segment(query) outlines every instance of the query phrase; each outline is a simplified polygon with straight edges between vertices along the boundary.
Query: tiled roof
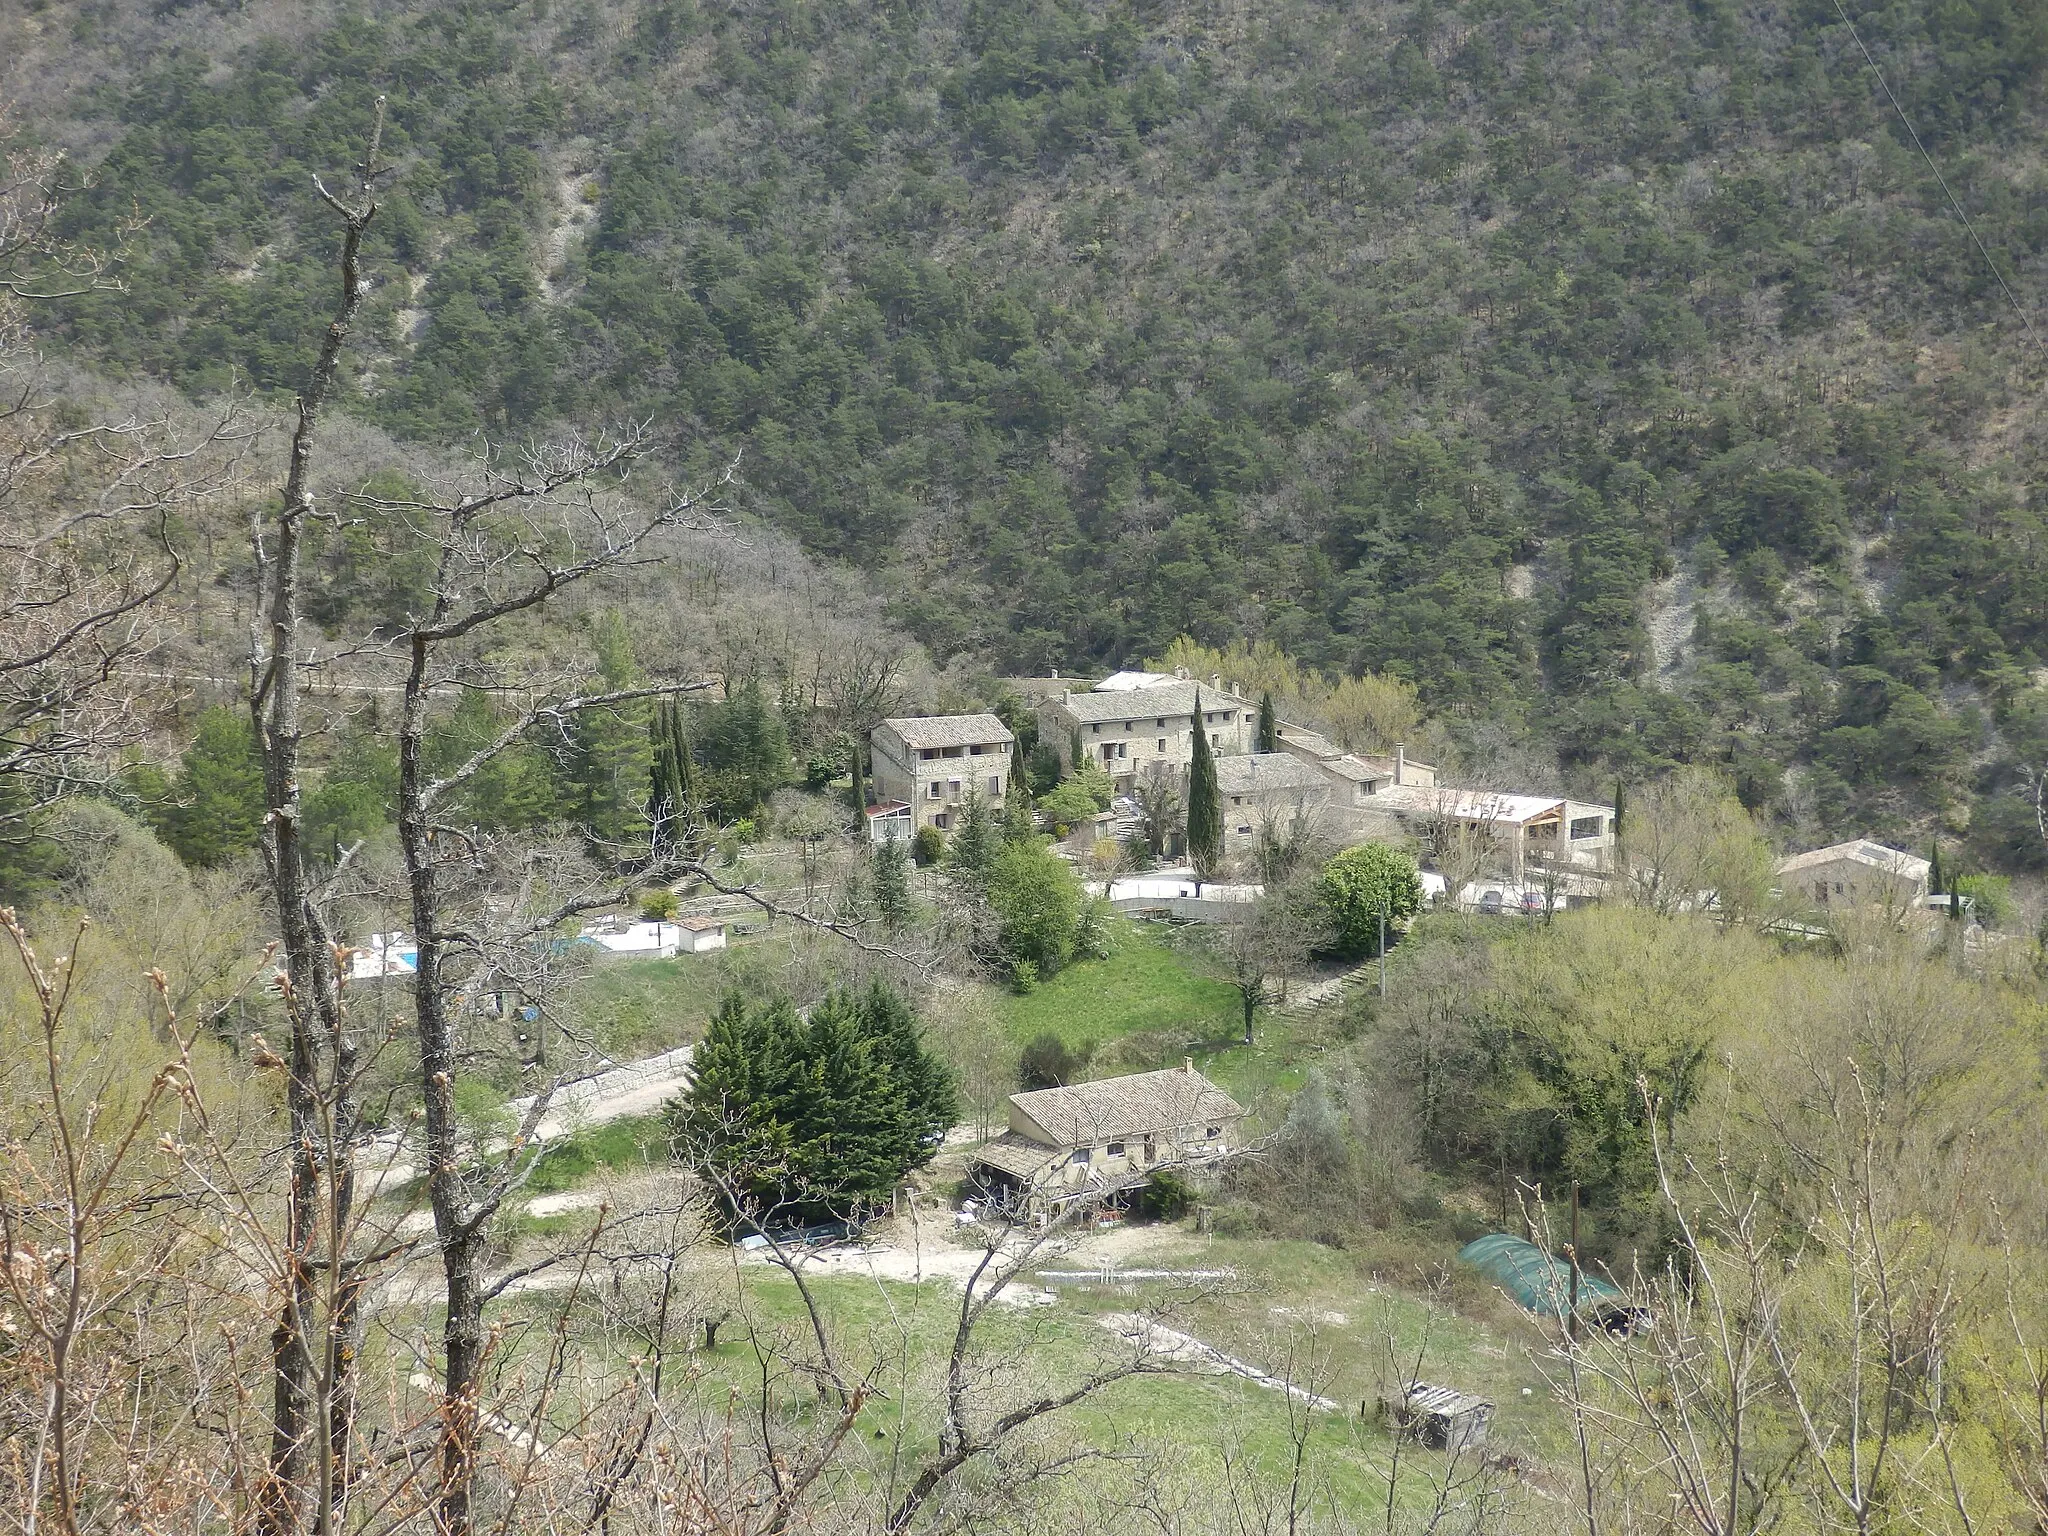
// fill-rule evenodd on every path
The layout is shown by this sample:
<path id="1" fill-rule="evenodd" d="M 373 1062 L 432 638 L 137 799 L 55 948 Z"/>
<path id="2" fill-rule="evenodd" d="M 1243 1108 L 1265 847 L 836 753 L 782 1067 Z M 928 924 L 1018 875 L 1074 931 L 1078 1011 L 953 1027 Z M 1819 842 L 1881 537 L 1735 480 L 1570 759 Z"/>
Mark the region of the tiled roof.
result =
<path id="1" fill-rule="evenodd" d="M 1191 715 L 1198 691 L 1205 713 L 1220 709 L 1248 709 L 1246 701 L 1206 684 L 1177 680 L 1123 692 L 1071 694 L 1060 701 L 1073 717 L 1084 724 L 1128 719 L 1132 720 Z"/>
<path id="2" fill-rule="evenodd" d="M 1308 728 L 1283 721 L 1276 723 L 1282 743 L 1294 746 L 1316 757 L 1324 759 L 1334 758 L 1342 755 L 1342 748 L 1329 738 Z"/>
<path id="3" fill-rule="evenodd" d="M 1013 742 L 1014 736 L 993 713 L 945 716 L 897 718 L 886 719 L 881 723 L 892 730 L 910 747 L 916 749 L 937 748 Z"/>
<path id="4" fill-rule="evenodd" d="M 1931 868 L 1929 860 L 1865 839 L 1860 839 L 1814 850 L 1787 858 L 1778 866 L 1779 874 L 1795 873 L 1808 868 L 1840 861 L 1855 862 L 1899 878 L 1917 882 L 1927 879 Z"/>
<path id="5" fill-rule="evenodd" d="M 1124 670 L 1112 674 L 1095 685 L 1094 692 L 1129 692 L 1173 682 L 1177 680 L 1173 674 L 1128 670 Z"/>
<path id="6" fill-rule="evenodd" d="M 1215 761 L 1218 788 L 1223 794 L 1235 796 L 1323 788 L 1327 782 L 1318 768 L 1289 753 L 1253 753 L 1249 754 L 1218 756 Z"/>
<path id="7" fill-rule="evenodd" d="M 1035 1141 L 1014 1131 L 1009 1131 L 983 1145 L 974 1155 L 974 1161 L 985 1163 L 1021 1179 L 1032 1179 L 1053 1160 L 1062 1154 L 1060 1150 Z"/>
<path id="8" fill-rule="evenodd" d="M 1109 1138 L 1178 1129 L 1243 1116 L 1244 1108 L 1204 1076 L 1188 1069 L 1168 1069 L 1013 1095 L 1010 1101 L 1063 1146 L 1089 1145 Z"/>

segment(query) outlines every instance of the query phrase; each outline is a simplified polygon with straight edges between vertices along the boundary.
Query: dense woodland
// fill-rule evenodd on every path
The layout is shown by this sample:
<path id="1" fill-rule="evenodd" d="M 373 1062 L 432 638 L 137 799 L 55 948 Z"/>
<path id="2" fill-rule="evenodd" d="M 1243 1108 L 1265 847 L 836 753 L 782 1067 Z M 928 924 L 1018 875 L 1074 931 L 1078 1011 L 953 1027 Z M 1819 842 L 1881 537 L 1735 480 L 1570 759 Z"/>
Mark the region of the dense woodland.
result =
<path id="1" fill-rule="evenodd" d="M 744 455 L 743 510 L 887 584 L 892 618 L 933 652 L 1007 671 L 1075 670 L 1156 655 L 1175 637 L 1269 639 L 1328 673 L 1394 672 L 1470 739 L 1517 742 L 1585 788 L 1691 761 L 1723 765 L 1749 804 L 1802 833 L 1967 834 L 1981 864 L 2037 866 L 2042 856 L 2014 771 L 2041 747 L 2031 692 L 2048 602 L 2034 474 L 2040 358 L 2021 313 L 2035 311 L 2048 218 L 2036 154 L 2048 18 L 2011 0 L 1925 6 L 1125 4 L 528 4 L 441 7 L 50 6 L 14 18 L 8 87 L 23 127 L 94 177 L 65 218 L 74 237 L 129 242 L 123 289 L 83 299 L 46 341 L 99 369 L 203 394 L 293 389 L 319 322 L 336 235 L 317 218 L 308 178 L 347 165 L 382 92 L 399 167 L 365 253 L 371 287 L 346 410 L 425 444 L 637 417 L 658 423 L 680 472 Z M 400 611 L 419 572 L 380 558 L 374 524 L 335 551 L 321 619 L 336 629 Z M 1879 88 L 1874 63 L 1973 222 L 1980 254 Z"/>

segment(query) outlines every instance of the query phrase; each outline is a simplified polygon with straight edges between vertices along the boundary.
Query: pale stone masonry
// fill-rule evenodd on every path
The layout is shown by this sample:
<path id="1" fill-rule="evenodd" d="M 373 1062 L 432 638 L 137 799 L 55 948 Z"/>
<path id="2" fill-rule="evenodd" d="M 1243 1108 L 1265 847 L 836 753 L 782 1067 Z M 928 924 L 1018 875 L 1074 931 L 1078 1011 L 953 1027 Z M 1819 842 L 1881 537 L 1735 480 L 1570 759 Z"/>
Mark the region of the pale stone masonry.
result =
<path id="1" fill-rule="evenodd" d="M 1107 770 L 1119 794 L 1134 788 L 1140 774 L 1161 764 L 1183 782 L 1192 763 L 1196 705 L 1200 702 L 1201 726 L 1217 756 L 1247 753 L 1257 738 L 1258 707 L 1212 683 L 1169 678 L 1132 688 L 1062 694 L 1041 706 L 1041 731 L 1058 747 L 1064 765 L 1071 767 L 1074 752 Z"/>
<path id="2" fill-rule="evenodd" d="M 930 826 L 947 833 L 956 828 L 961 805 L 973 793 L 995 806 L 1003 804 L 1012 779 L 1015 738 L 994 714 L 884 719 L 871 735 L 872 788 L 879 805 L 895 802 L 908 806 L 915 828 Z"/>
<path id="3" fill-rule="evenodd" d="M 1076 1198 L 1128 1186 L 1158 1168 L 1199 1166 L 1224 1155 L 1238 1143 L 1246 1109 L 1187 1062 L 1180 1067 L 1013 1095 L 1008 1100 L 1008 1130 L 976 1152 L 972 1170 L 992 1194 L 1043 1217 Z"/>

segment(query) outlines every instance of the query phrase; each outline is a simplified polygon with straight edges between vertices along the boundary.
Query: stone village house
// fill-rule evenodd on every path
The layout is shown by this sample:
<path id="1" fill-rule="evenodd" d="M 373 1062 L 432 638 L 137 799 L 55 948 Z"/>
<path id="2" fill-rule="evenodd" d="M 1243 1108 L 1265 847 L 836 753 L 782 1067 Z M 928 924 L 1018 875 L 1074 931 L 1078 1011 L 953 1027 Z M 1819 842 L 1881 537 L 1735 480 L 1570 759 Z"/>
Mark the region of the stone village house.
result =
<path id="1" fill-rule="evenodd" d="M 1128 1186 L 1163 1168 L 1199 1171 L 1239 1145 L 1246 1109 L 1186 1061 L 1179 1067 L 1012 1095 L 1008 1102 L 1008 1130 L 979 1148 L 969 1169 L 995 1199 L 1046 1220 L 1074 1200 Z"/>
<path id="2" fill-rule="evenodd" d="M 944 832 L 953 829 L 962 801 L 974 792 L 994 807 L 1003 804 L 1011 781 L 1015 740 L 1008 728 L 993 714 L 886 719 L 871 735 L 871 775 L 876 805 L 868 809 L 871 829 L 878 819 L 912 830 L 930 825 Z"/>

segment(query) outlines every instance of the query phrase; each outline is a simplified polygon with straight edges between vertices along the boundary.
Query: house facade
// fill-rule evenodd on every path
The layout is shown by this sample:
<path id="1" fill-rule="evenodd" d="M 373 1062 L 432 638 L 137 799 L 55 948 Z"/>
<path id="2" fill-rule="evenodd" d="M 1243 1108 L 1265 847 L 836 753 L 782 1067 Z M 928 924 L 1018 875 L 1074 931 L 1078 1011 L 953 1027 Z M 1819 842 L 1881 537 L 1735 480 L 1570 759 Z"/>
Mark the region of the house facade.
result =
<path id="1" fill-rule="evenodd" d="M 1006 798 L 1013 773 L 1015 740 L 1008 728 L 992 714 L 887 719 L 871 733 L 871 775 L 877 802 L 907 805 L 912 828 L 931 826 L 945 833 L 955 827 L 962 802 L 974 793 L 996 806 Z"/>
<path id="2" fill-rule="evenodd" d="M 1136 686 L 1058 695 L 1041 705 L 1041 731 L 1058 746 L 1064 766 L 1071 768 L 1076 758 L 1096 763 L 1108 772 L 1119 794 L 1133 789 L 1140 773 L 1157 764 L 1185 774 L 1192 766 L 1194 731 L 1201 728 L 1217 756 L 1248 752 L 1257 735 L 1258 708 L 1215 684 L 1172 678 Z"/>
<path id="3" fill-rule="evenodd" d="M 1332 796 L 1332 783 L 1319 768 L 1283 751 L 1219 757 L 1215 765 L 1223 815 L 1224 855 L 1235 859 L 1253 854 L 1268 844 L 1322 831 Z"/>
<path id="4" fill-rule="evenodd" d="M 1194 1068 L 1191 1059 L 1180 1067 L 1009 1096 L 1008 1129 L 976 1152 L 970 1171 L 996 1198 L 1043 1219 L 1076 1200 L 1128 1187 L 1161 1167 L 1194 1168 L 1213 1162 L 1240 1144 L 1246 1109 Z"/>
<path id="5" fill-rule="evenodd" d="M 1545 866 L 1588 871 L 1606 867 L 1613 847 L 1613 808 L 1564 798 L 1445 787 L 1389 786 L 1375 793 L 1366 809 L 1376 825 L 1367 827 L 1370 835 L 1411 837 L 1425 845 L 1453 834 L 1473 838 L 1486 848 L 1486 863 L 1518 883 Z"/>
<path id="6" fill-rule="evenodd" d="M 1777 867 L 1782 890 L 1789 897 L 1806 899 L 1822 906 L 1877 904 L 1903 908 L 1925 900 L 1929 892 L 1930 861 L 1864 838 L 1818 849 L 1787 858 Z"/>

